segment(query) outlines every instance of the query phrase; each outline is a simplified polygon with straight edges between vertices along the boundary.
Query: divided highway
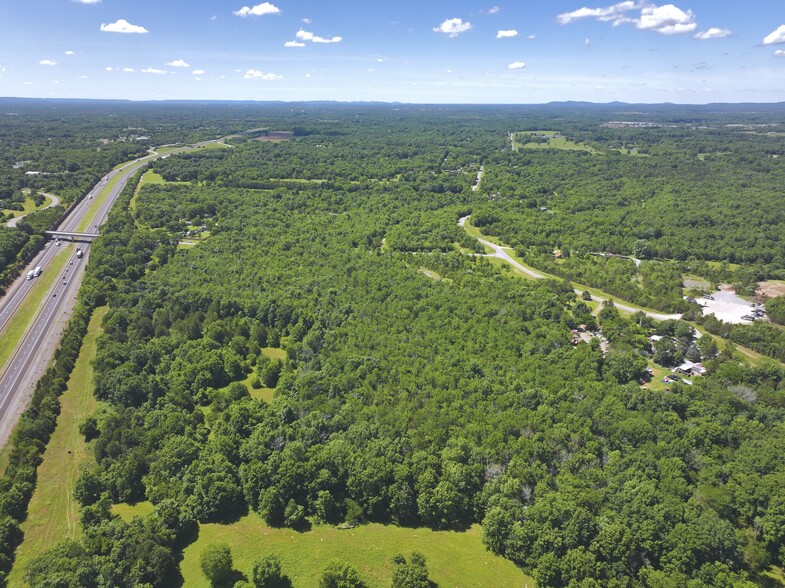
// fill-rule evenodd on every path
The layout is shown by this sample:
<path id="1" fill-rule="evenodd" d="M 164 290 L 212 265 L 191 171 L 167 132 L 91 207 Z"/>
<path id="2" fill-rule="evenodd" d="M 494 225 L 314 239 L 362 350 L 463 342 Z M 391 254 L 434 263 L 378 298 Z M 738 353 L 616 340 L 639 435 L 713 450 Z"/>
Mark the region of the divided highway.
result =
<path id="1" fill-rule="evenodd" d="M 34 389 L 35 384 L 51 361 L 70 314 L 75 306 L 77 293 L 82 281 L 90 250 L 88 243 L 60 246 L 54 241 L 49 241 L 46 245 L 0 300 L 0 337 L 3 337 L 15 313 L 30 294 L 41 286 L 43 277 L 57 266 L 53 261 L 60 255 L 68 255 L 62 274 L 57 276 L 45 295 L 40 308 L 7 362 L 0 370 L 0 447 L 4 446 Z M 139 169 L 162 155 L 153 151 L 150 155 L 130 162 L 104 176 L 101 180 L 59 226 L 59 231 L 96 233 L 107 218 L 109 211 L 130 177 Z M 27 280 L 27 271 L 39 266 L 42 270 L 42 277 Z M 177 153 L 194 148 L 195 146 L 173 150 L 168 153 Z M 85 252 L 82 258 L 77 257 L 76 247 Z M 100 200 L 97 210 L 91 205 Z"/>

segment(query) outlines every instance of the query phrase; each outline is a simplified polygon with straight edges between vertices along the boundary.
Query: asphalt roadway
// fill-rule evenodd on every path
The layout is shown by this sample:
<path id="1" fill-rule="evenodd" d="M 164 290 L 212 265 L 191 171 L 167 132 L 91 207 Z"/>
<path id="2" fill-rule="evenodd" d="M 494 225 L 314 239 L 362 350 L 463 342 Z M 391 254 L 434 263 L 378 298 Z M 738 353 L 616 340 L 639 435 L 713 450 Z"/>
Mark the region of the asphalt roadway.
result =
<path id="1" fill-rule="evenodd" d="M 63 247 L 50 240 L 43 249 L 9 288 L 0 302 L 0 337 L 2 337 L 12 318 L 27 296 L 37 288 L 41 278 L 26 279 L 28 271 L 40 265 L 43 275 L 52 270 L 52 263 L 59 252 L 70 249 L 62 276 L 57 277 L 47 292 L 37 313 L 14 351 L 0 372 L 0 447 L 5 445 L 19 417 L 27 405 L 36 383 L 50 363 L 75 304 L 90 252 L 89 243 L 79 243 L 74 247 Z M 81 202 L 61 224 L 58 230 L 65 232 L 78 232 L 78 228 L 91 215 L 85 232 L 97 233 L 100 226 L 106 221 L 109 211 L 129 179 L 136 171 L 161 155 L 153 151 L 150 155 L 130 162 L 104 176 Z M 121 177 L 111 188 L 99 207 L 92 216 L 89 210 L 95 199 L 115 176 Z M 81 260 L 76 254 L 77 247 L 84 252 Z M 188 150 L 194 147 L 185 147 L 169 153 Z"/>

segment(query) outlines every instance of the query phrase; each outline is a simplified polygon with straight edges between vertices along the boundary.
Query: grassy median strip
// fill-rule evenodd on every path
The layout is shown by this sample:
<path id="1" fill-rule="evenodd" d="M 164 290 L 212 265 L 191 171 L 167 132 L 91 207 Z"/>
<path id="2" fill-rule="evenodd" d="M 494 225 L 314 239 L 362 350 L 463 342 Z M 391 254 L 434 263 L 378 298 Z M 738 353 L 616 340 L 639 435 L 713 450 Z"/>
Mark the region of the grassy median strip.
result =
<path id="1" fill-rule="evenodd" d="M 60 275 L 73 250 L 73 245 L 62 246 L 52 261 L 41 275 L 34 280 L 35 286 L 16 311 L 4 330 L 0 334 L 0 372 L 4 367 L 18 345 L 38 311 L 48 291 Z"/>
<path id="2" fill-rule="evenodd" d="M 100 307 L 93 314 L 80 353 L 70 377 L 67 389 L 60 398 L 61 411 L 58 417 L 56 428 L 48 444 L 37 472 L 38 482 L 28 507 L 28 517 L 21 527 L 24 533 L 24 540 L 18 548 L 15 562 L 8 580 L 10 586 L 21 586 L 25 566 L 34 558 L 64 539 L 78 539 L 82 533 L 79 523 L 79 507 L 73 496 L 74 484 L 82 465 L 93 460 L 90 448 L 78 431 L 79 423 L 96 410 L 98 404 L 93 395 L 93 371 L 91 363 L 96 353 L 96 339 L 108 307 Z"/>
<path id="3" fill-rule="evenodd" d="M 122 174 L 118 174 L 111 179 L 100 191 L 98 195 L 94 196 L 82 220 L 78 226 L 77 232 L 86 232 L 87 228 L 90 227 L 97 212 L 107 197 L 111 189 L 120 181 L 123 176 Z"/>

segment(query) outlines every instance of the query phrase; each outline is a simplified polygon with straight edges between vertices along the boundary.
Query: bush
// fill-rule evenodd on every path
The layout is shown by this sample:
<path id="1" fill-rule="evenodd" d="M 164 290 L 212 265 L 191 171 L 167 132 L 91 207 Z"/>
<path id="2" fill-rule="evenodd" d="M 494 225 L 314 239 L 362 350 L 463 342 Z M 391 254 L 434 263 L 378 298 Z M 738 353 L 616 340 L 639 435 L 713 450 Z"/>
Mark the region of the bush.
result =
<path id="1" fill-rule="evenodd" d="M 200 559 L 200 566 L 205 576 L 210 582 L 212 586 L 224 586 L 229 584 L 233 576 L 233 560 L 229 546 L 225 544 L 213 544 L 206 547 L 202 553 Z"/>

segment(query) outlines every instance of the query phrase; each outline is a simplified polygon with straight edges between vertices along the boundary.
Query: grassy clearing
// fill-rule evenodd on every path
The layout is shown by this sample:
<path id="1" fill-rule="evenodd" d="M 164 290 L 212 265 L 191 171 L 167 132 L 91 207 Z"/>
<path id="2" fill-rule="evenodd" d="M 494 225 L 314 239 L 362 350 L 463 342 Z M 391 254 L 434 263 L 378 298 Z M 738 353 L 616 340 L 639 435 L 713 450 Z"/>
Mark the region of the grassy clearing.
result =
<path id="1" fill-rule="evenodd" d="M 316 587 L 325 564 L 335 557 L 355 565 L 369 588 L 390 586 L 392 574 L 391 557 L 396 553 L 408 554 L 413 550 L 420 551 L 426 558 L 431 580 L 444 587 L 469 587 L 534 586 L 534 582 L 512 563 L 488 552 L 482 543 L 480 526 L 476 525 L 466 532 L 433 531 L 426 529 L 411 529 L 373 524 L 345 530 L 319 526 L 304 534 L 287 529 L 274 529 L 265 525 L 257 515 L 251 514 L 230 525 L 209 524 L 201 525 L 198 540 L 185 549 L 181 569 L 186 585 L 190 588 L 210 587 L 199 568 L 199 556 L 208 544 L 224 542 L 231 546 L 235 569 L 247 575 L 255 559 L 270 553 L 276 554 L 281 560 L 283 570 L 297 588 Z"/>
<path id="2" fill-rule="evenodd" d="M 143 517 L 153 512 L 155 507 L 150 501 L 143 501 L 135 504 L 122 503 L 113 505 L 111 510 L 113 514 L 118 516 L 124 520 L 129 521 L 134 517 Z"/>
<path id="3" fill-rule="evenodd" d="M 281 348 L 267 347 L 261 349 L 261 352 L 267 357 L 272 360 L 279 360 L 282 362 L 286 362 L 286 351 Z"/>
<path id="4" fill-rule="evenodd" d="M 9 586 L 17 586 L 22 584 L 21 578 L 25 567 L 29 561 L 64 539 L 78 539 L 82 533 L 78 523 L 79 507 L 72 495 L 75 482 L 83 465 L 93 462 L 92 451 L 78 431 L 79 424 L 84 418 L 96 410 L 98 403 L 93 395 L 93 371 L 91 363 L 96 353 L 96 338 L 100 331 L 101 322 L 109 307 L 96 309 L 91 318 L 86 336 L 66 390 L 60 398 L 61 409 L 56 428 L 48 444 L 37 472 L 38 482 L 29 505 L 27 520 L 22 525 L 24 540 L 17 550 L 17 557 L 9 578 Z"/>
<path id="5" fill-rule="evenodd" d="M 612 149 L 612 151 L 615 151 L 625 155 L 636 157 L 650 157 L 650 155 L 646 153 L 642 153 L 637 150 L 639 149 L 634 148 L 630 149 L 622 148 Z"/>
<path id="6" fill-rule="evenodd" d="M 0 334 L 0 367 L 5 365 L 24 335 L 31 322 L 38 312 L 43 300 L 54 282 L 60 275 L 73 249 L 74 245 L 66 245 L 61 247 L 50 264 L 40 277 L 35 278 L 35 286 L 22 303 L 6 326 Z"/>
<path id="7" fill-rule="evenodd" d="M 601 152 L 585 144 L 574 142 L 562 136 L 556 131 L 526 131 L 514 133 L 512 142 L 515 149 L 555 149 L 573 151 L 583 151 L 595 154 L 602 154 Z M 544 137 L 548 139 L 546 143 L 532 142 L 523 143 L 517 140 L 520 137 L 535 137 L 533 136 Z"/>
<path id="8" fill-rule="evenodd" d="M 15 217 L 28 214 L 35 211 L 44 209 L 52 203 L 52 198 L 48 196 L 44 195 L 45 201 L 41 206 L 37 206 L 31 196 L 27 197 L 23 205 L 23 210 L 19 211 L 18 210 L 4 209 L 0 210 L 0 214 L 13 214 Z"/>

